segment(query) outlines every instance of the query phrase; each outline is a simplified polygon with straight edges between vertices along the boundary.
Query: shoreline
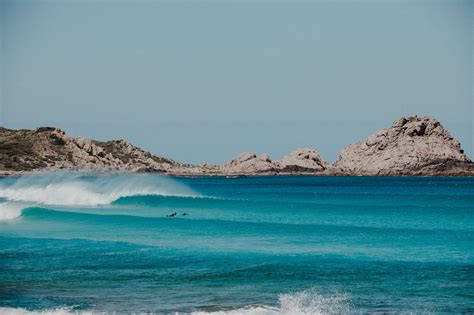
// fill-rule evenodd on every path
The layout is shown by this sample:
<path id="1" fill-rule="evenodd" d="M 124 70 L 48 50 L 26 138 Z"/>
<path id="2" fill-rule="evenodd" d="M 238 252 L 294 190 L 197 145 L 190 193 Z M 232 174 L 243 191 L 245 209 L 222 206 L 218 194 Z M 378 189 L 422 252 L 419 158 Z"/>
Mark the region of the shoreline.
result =
<path id="1" fill-rule="evenodd" d="M 325 172 L 273 172 L 251 173 L 196 173 L 144 171 L 116 170 L 73 169 L 46 169 L 31 171 L 19 171 L 9 172 L 0 171 L 0 177 L 14 177 L 42 175 L 47 175 L 57 173 L 67 173 L 72 172 L 87 175 L 135 175 L 146 174 L 180 178 L 201 178 L 205 177 L 214 178 L 225 178 L 230 179 L 234 178 L 273 177 L 286 177 L 290 176 L 301 177 L 437 177 L 474 177 L 474 163 L 471 164 L 471 170 L 458 172 L 439 172 L 425 173 L 421 172 L 405 173 L 362 174 L 329 171 Z"/>

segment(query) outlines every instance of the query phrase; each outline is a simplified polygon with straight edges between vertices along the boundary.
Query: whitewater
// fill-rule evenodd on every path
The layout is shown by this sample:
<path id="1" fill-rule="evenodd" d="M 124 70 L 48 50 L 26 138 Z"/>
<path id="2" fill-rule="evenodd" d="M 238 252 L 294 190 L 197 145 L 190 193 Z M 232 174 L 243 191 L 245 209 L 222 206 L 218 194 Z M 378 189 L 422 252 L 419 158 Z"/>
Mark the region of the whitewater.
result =
<path id="1" fill-rule="evenodd" d="M 0 178 L 0 314 L 99 314 L 103 313 L 244 314 L 467 313 L 474 313 L 474 248 L 474 178 L 362 177 L 310 177 L 292 176 L 233 178 L 204 177 L 198 178 L 175 178 L 149 174 L 94 174 L 62 172 Z"/>

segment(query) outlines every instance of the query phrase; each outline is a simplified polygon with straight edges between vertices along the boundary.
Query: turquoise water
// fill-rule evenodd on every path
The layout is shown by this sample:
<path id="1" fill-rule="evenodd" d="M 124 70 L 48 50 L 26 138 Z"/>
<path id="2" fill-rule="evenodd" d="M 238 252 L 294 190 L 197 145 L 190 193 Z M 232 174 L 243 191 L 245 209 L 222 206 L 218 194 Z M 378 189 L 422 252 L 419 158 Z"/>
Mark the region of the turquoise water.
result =
<path id="1" fill-rule="evenodd" d="M 474 178 L 267 177 L 174 179 L 151 175 L 88 176 L 66 173 L 18 178 L 0 178 L 0 314 L 47 310 L 56 313 L 81 311 L 182 313 L 207 312 L 262 314 L 299 314 L 387 312 L 446 313 L 474 313 Z M 175 212 L 176 217 L 166 217 Z"/>

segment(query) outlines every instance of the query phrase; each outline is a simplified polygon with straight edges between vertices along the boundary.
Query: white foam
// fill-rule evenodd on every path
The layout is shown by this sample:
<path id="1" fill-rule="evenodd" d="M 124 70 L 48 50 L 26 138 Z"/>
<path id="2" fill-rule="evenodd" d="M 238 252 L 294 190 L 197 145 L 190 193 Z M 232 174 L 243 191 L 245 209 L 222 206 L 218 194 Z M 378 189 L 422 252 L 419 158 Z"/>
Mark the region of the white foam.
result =
<path id="1" fill-rule="evenodd" d="M 0 221 L 3 220 L 11 220 L 21 216 L 22 212 L 22 210 L 26 207 L 24 204 L 20 203 L 11 202 L 8 202 L 4 203 L 0 203 Z"/>
<path id="2" fill-rule="evenodd" d="M 106 205 L 122 197 L 141 195 L 189 196 L 195 197 L 199 196 L 193 192 L 182 184 L 171 179 L 159 176 L 147 175 L 106 175 L 87 178 L 79 174 L 71 173 L 55 173 L 48 175 L 23 176 L 16 179 L 10 179 L 5 183 L 0 183 L 0 197 L 12 201 L 19 201 L 45 205 L 74 206 L 87 206 Z"/>
<path id="3" fill-rule="evenodd" d="M 350 312 L 351 306 L 349 299 L 345 294 L 322 295 L 318 293 L 314 289 L 310 289 L 290 294 L 283 294 L 279 296 L 280 307 L 280 311 L 286 314 L 346 314 Z"/>

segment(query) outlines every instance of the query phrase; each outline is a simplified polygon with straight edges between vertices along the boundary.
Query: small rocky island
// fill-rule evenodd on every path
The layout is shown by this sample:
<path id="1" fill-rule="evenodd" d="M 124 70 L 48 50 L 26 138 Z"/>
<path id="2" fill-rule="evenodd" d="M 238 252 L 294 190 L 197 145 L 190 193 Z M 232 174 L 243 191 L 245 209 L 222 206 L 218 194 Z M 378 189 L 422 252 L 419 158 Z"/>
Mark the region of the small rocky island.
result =
<path id="1" fill-rule="evenodd" d="M 332 165 L 326 162 L 315 149 L 298 149 L 285 156 L 280 160 L 274 161 L 266 154 L 243 153 L 230 162 L 219 165 L 204 164 L 198 165 L 180 163 L 168 158 L 154 155 L 123 140 L 117 140 L 102 142 L 79 137 L 70 137 L 58 128 L 42 127 L 35 130 L 15 130 L 0 128 L 0 175 L 17 175 L 40 171 L 75 170 L 106 172 L 114 171 L 127 172 L 152 172 L 178 176 L 238 176 L 299 174 L 303 175 L 376 176 L 395 176 L 404 175 L 427 176 L 474 176 L 474 165 L 461 148 L 460 144 L 435 118 L 414 116 L 407 118 L 403 117 L 396 120 L 391 127 L 376 132 L 363 142 L 352 144 L 343 149 L 337 161 Z"/>

